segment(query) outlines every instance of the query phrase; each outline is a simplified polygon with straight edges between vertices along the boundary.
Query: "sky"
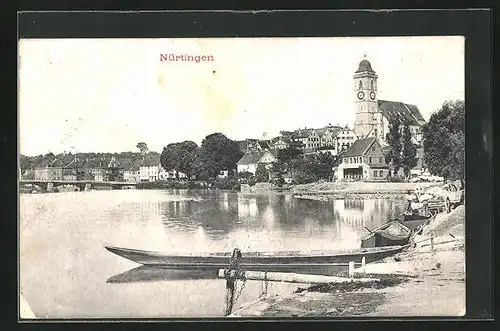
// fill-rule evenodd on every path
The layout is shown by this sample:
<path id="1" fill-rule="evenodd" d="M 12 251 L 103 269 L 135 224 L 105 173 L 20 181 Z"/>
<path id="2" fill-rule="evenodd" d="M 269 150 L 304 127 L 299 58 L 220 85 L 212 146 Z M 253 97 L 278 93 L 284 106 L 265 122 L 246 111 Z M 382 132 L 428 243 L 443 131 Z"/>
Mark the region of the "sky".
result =
<path id="1" fill-rule="evenodd" d="M 433 37 L 263 38 L 145 39 L 24 39 L 19 42 L 19 78 L 18 85 L 20 154 L 32 156 L 46 153 L 77 152 L 110 152 L 137 151 L 137 142 L 146 142 L 150 150 L 159 152 L 169 143 L 191 140 L 199 144 L 209 133 L 220 132 L 234 140 L 277 136 L 280 130 L 323 127 L 329 124 L 353 127 L 355 94 L 352 77 L 364 55 L 378 76 L 378 99 L 416 104 L 426 120 L 447 100 L 464 100 L 465 81 L 464 38 L 459 36 Z M 160 61 L 162 54 L 212 56 L 214 61 Z"/>

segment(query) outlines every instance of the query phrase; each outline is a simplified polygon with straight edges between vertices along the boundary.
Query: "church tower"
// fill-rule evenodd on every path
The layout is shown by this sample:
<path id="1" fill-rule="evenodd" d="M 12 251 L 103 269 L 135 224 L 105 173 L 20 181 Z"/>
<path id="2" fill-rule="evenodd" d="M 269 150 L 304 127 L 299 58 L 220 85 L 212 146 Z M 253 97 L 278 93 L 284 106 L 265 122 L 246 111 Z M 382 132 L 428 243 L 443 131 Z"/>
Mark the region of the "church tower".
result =
<path id="1" fill-rule="evenodd" d="M 377 83 L 378 76 L 372 68 L 370 62 L 367 60 L 365 55 L 363 60 L 359 64 L 358 68 L 353 76 L 355 101 L 355 115 L 354 132 L 358 137 L 358 139 L 369 137 L 376 137 L 381 144 L 384 140 L 382 136 L 383 130 L 382 114 L 379 110 L 378 106 Z"/>

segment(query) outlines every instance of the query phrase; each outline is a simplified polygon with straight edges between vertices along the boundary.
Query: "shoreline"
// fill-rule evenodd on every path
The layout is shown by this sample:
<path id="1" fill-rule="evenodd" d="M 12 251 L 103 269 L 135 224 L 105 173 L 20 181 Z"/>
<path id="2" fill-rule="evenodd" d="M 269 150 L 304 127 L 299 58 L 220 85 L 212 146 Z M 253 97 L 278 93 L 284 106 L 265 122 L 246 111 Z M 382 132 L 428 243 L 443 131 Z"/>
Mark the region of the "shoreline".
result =
<path id="1" fill-rule="evenodd" d="M 462 205 L 448 213 L 441 213 L 423 229 L 422 233 L 415 237 L 416 246 L 383 260 L 367 264 L 364 271 L 360 268 L 355 269 L 355 277 L 377 277 L 383 283 L 378 286 L 357 286 L 352 283 L 313 285 L 306 288 L 299 288 L 293 293 L 283 296 L 277 295 L 264 297 L 244 306 L 227 317 L 336 317 L 367 316 L 388 317 L 433 316 L 463 316 L 465 312 L 465 207 Z M 429 244 L 430 237 L 434 238 L 434 246 Z M 447 293 L 446 298 L 442 297 L 443 288 Z"/>

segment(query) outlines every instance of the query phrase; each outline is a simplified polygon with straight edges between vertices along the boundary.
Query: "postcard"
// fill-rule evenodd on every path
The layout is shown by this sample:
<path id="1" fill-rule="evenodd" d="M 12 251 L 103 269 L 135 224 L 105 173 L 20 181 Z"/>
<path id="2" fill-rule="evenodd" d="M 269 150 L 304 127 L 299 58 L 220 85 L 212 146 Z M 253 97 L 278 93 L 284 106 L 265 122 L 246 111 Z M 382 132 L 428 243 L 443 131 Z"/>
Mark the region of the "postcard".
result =
<path id="1" fill-rule="evenodd" d="M 19 285 L 22 319 L 106 319 L 306 317 L 382 317 L 461 316 L 465 315 L 465 97 L 464 36 L 387 36 L 381 37 L 169 38 L 96 38 L 20 39 L 19 44 Z"/>

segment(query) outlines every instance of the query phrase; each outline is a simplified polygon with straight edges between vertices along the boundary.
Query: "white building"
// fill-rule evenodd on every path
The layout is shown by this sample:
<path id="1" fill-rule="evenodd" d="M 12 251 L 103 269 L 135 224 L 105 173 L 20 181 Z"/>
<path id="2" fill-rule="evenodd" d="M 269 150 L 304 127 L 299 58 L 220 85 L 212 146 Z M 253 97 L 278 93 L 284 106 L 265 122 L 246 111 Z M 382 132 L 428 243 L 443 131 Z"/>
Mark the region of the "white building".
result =
<path id="1" fill-rule="evenodd" d="M 276 152 L 268 149 L 262 149 L 264 150 L 252 151 L 247 151 L 243 156 L 237 163 L 237 173 L 248 172 L 255 174 L 256 170 L 259 164 L 264 164 L 268 170 L 272 163 L 276 162 L 277 160 Z"/>

